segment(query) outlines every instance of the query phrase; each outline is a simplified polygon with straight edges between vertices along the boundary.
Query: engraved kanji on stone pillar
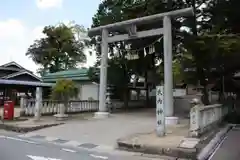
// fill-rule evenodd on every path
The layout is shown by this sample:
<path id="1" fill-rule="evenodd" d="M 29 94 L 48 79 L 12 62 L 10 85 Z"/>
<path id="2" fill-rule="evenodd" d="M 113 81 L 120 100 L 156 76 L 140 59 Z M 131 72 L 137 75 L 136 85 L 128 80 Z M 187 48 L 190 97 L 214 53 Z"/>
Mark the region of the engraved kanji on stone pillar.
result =
<path id="1" fill-rule="evenodd" d="M 164 96 L 164 87 L 162 86 L 157 86 L 156 89 L 156 122 L 157 128 L 156 126 L 157 135 L 160 136 L 164 136 L 165 134 L 165 123 L 164 106 L 163 98 Z"/>

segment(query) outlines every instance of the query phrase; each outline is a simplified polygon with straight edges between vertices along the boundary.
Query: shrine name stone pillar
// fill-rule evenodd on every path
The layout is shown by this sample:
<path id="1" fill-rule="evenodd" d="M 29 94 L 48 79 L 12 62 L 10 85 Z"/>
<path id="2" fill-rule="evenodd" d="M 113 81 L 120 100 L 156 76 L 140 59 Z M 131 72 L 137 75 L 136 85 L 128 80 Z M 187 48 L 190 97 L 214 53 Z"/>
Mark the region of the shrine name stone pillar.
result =
<path id="1" fill-rule="evenodd" d="M 36 93 L 35 108 L 35 120 L 38 120 L 36 121 L 40 120 L 41 113 L 42 103 L 42 87 L 37 87 L 36 89 Z"/>
<path id="2" fill-rule="evenodd" d="M 100 82 L 99 99 L 99 111 L 95 113 L 95 118 L 104 118 L 109 116 L 109 114 L 106 103 L 106 97 L 107 79 L 107 69 L 108 63 L 107 65 L 108 55 L 108 41 L 107 43 L 108 35 L 108 30 L 106 29 L 102 29 L 102 34 L 101 51 L 101 61 L 100 78 Z"/>

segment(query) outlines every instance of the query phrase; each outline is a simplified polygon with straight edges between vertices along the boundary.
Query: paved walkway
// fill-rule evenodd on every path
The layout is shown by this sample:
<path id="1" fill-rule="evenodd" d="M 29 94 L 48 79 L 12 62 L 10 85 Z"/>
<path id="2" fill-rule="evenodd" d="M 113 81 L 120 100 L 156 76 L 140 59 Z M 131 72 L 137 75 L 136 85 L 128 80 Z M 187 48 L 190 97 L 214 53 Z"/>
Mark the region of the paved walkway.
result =
<path id="1" fill-rule="evenodd" d="M 238 128 L 232 129 L 227 135 L 220 145 L 218 147 L 214 153 L 209 159 L 210 160 L 239 160 L 240 158 L 240 149 L 239 145 L 240 141 L 240 127 Z"/>
<path id="2" fill-rule="evenodd" d="M 28 137 L 37 135 L 55 138 L 58 138 L 66 140 L 72 140 L 76 141 L 80 143 L 87 143 L 104 146 L 110 146 L 114 148 L 116 144 L 117 139 L 122 137 L 136 133 L 148 132 L 152 132 L 155 127 L 155 114 L 152 110 L 148 111 L 144 110 L 143 112 L 139 112 L 114 114 L 109 118 L 105 119 L 100 119 L 102 120 L 92 118 L 87 120 L 70 121 L 63 125 L 58 126 L 44 129 L 36 131 L 23 135 L 23 136 Z"/>
<path id="3" fill-rule="evenodd" d="M 69 145 L 75 147 L 79 147 L 92 150 L 96 150 L 105 152 L 114 152 L 117 146 L 117 140 L 125 137 L 130 135 L 146 133 L 154 133 L 156 123 L 155 114 L 155 109 L 144 110 L 134 111 L 126 113 L 119 113 L 111 115 L 110 118 L 104 119 L 97 119 L 91 118 L 87 120 L 75 120 L 67 121 L 66 124 L 61 125 L 49 128 L 42 129 L 37 131 L 30 132 L 19 136 L 31 139 L 37 139 L 41 141 L 47 141 L 51 143 L 60 143 L 63 145 Z M 181 133 L 180 137 L 174 134 L 173 135 L 170 130 L 169 134 L 174 136 L 173 141 L 176 140 L 178 146 L 180 139 L 184 138 L 185 130 Z M 156 138 L 151 136 L 150 139 L 147 137 L 143 140 L 150 140 L 154 144 L 158 143 L 163 142 L 163 140 L 159 140 L 155 142 Z M 169 138 L 167 142 L 169 145 Z M 172 132 L 176 132 L 173 129 Z"/>

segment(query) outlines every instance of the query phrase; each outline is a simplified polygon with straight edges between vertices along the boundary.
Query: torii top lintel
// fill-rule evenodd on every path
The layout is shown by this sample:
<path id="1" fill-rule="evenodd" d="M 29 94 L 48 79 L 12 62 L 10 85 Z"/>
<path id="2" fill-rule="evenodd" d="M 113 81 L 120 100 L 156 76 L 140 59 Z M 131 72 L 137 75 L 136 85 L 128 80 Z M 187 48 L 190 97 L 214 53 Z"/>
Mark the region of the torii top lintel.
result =
<path id="1" fill-rule="evenodd" d="M 168 12 L 157 14 L 149 16 L 142 17 L 125 21 L 115 23 L 90 29 L 88 32 L 88 36 L 93 37 L 91 36 L 101 35 L 101 33 L 102 29 L 113 30 L 124 27 L 130 25 L 134 24 L 137 25 L 142 24 L 146 24 L 154 21 L 163 19 L 163 17 L 168 16 L 175 18 L 183 16 L 187 16 L 190 15 L 190 16 L 194 14 L 193 9 L 192 7 L 189 8 L 181 9 Z"/>

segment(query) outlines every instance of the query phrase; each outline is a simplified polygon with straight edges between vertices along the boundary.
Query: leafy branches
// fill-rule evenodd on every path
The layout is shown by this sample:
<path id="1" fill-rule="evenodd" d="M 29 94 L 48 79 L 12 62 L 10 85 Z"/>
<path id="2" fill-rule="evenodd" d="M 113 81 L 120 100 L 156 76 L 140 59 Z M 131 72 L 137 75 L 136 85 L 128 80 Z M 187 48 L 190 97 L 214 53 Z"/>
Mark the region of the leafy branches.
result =
<path id="1" fill-rule="evenodd" d="M 75 34 L 77 29 L 82 29 L 77 26 L 71 27 L 73 26 L 68 26 L 64 24 L 60 24 L 56 26 L 46 26 L 43 30 L 44 35 L 45 33 L 45 37 L 35 41 L 28 49 L 26 55 L 30 57 L 36 64 L 40 65 L 41 68 L 39 70 L 40 74 L 43 75 L 47 73 L 51 73 L 63 70 L 74 68 L 76 68 L 79 63 L 85 63 L 86 59 L 86 58 L 83 52 L 85 46 L 86 45 L 77 39 Z"/>
<path id="2" fill-rule="evenodd" d="M 72 98 L 76 97 L 78 94 L 78 89 L 74 82 L 71 80 L 61 79 L 63 80 L 58 80 L 56 84 L 52 89 L 52 99 L 56 100 L 60 100 L 69 101 L 71 97 Z"/>

